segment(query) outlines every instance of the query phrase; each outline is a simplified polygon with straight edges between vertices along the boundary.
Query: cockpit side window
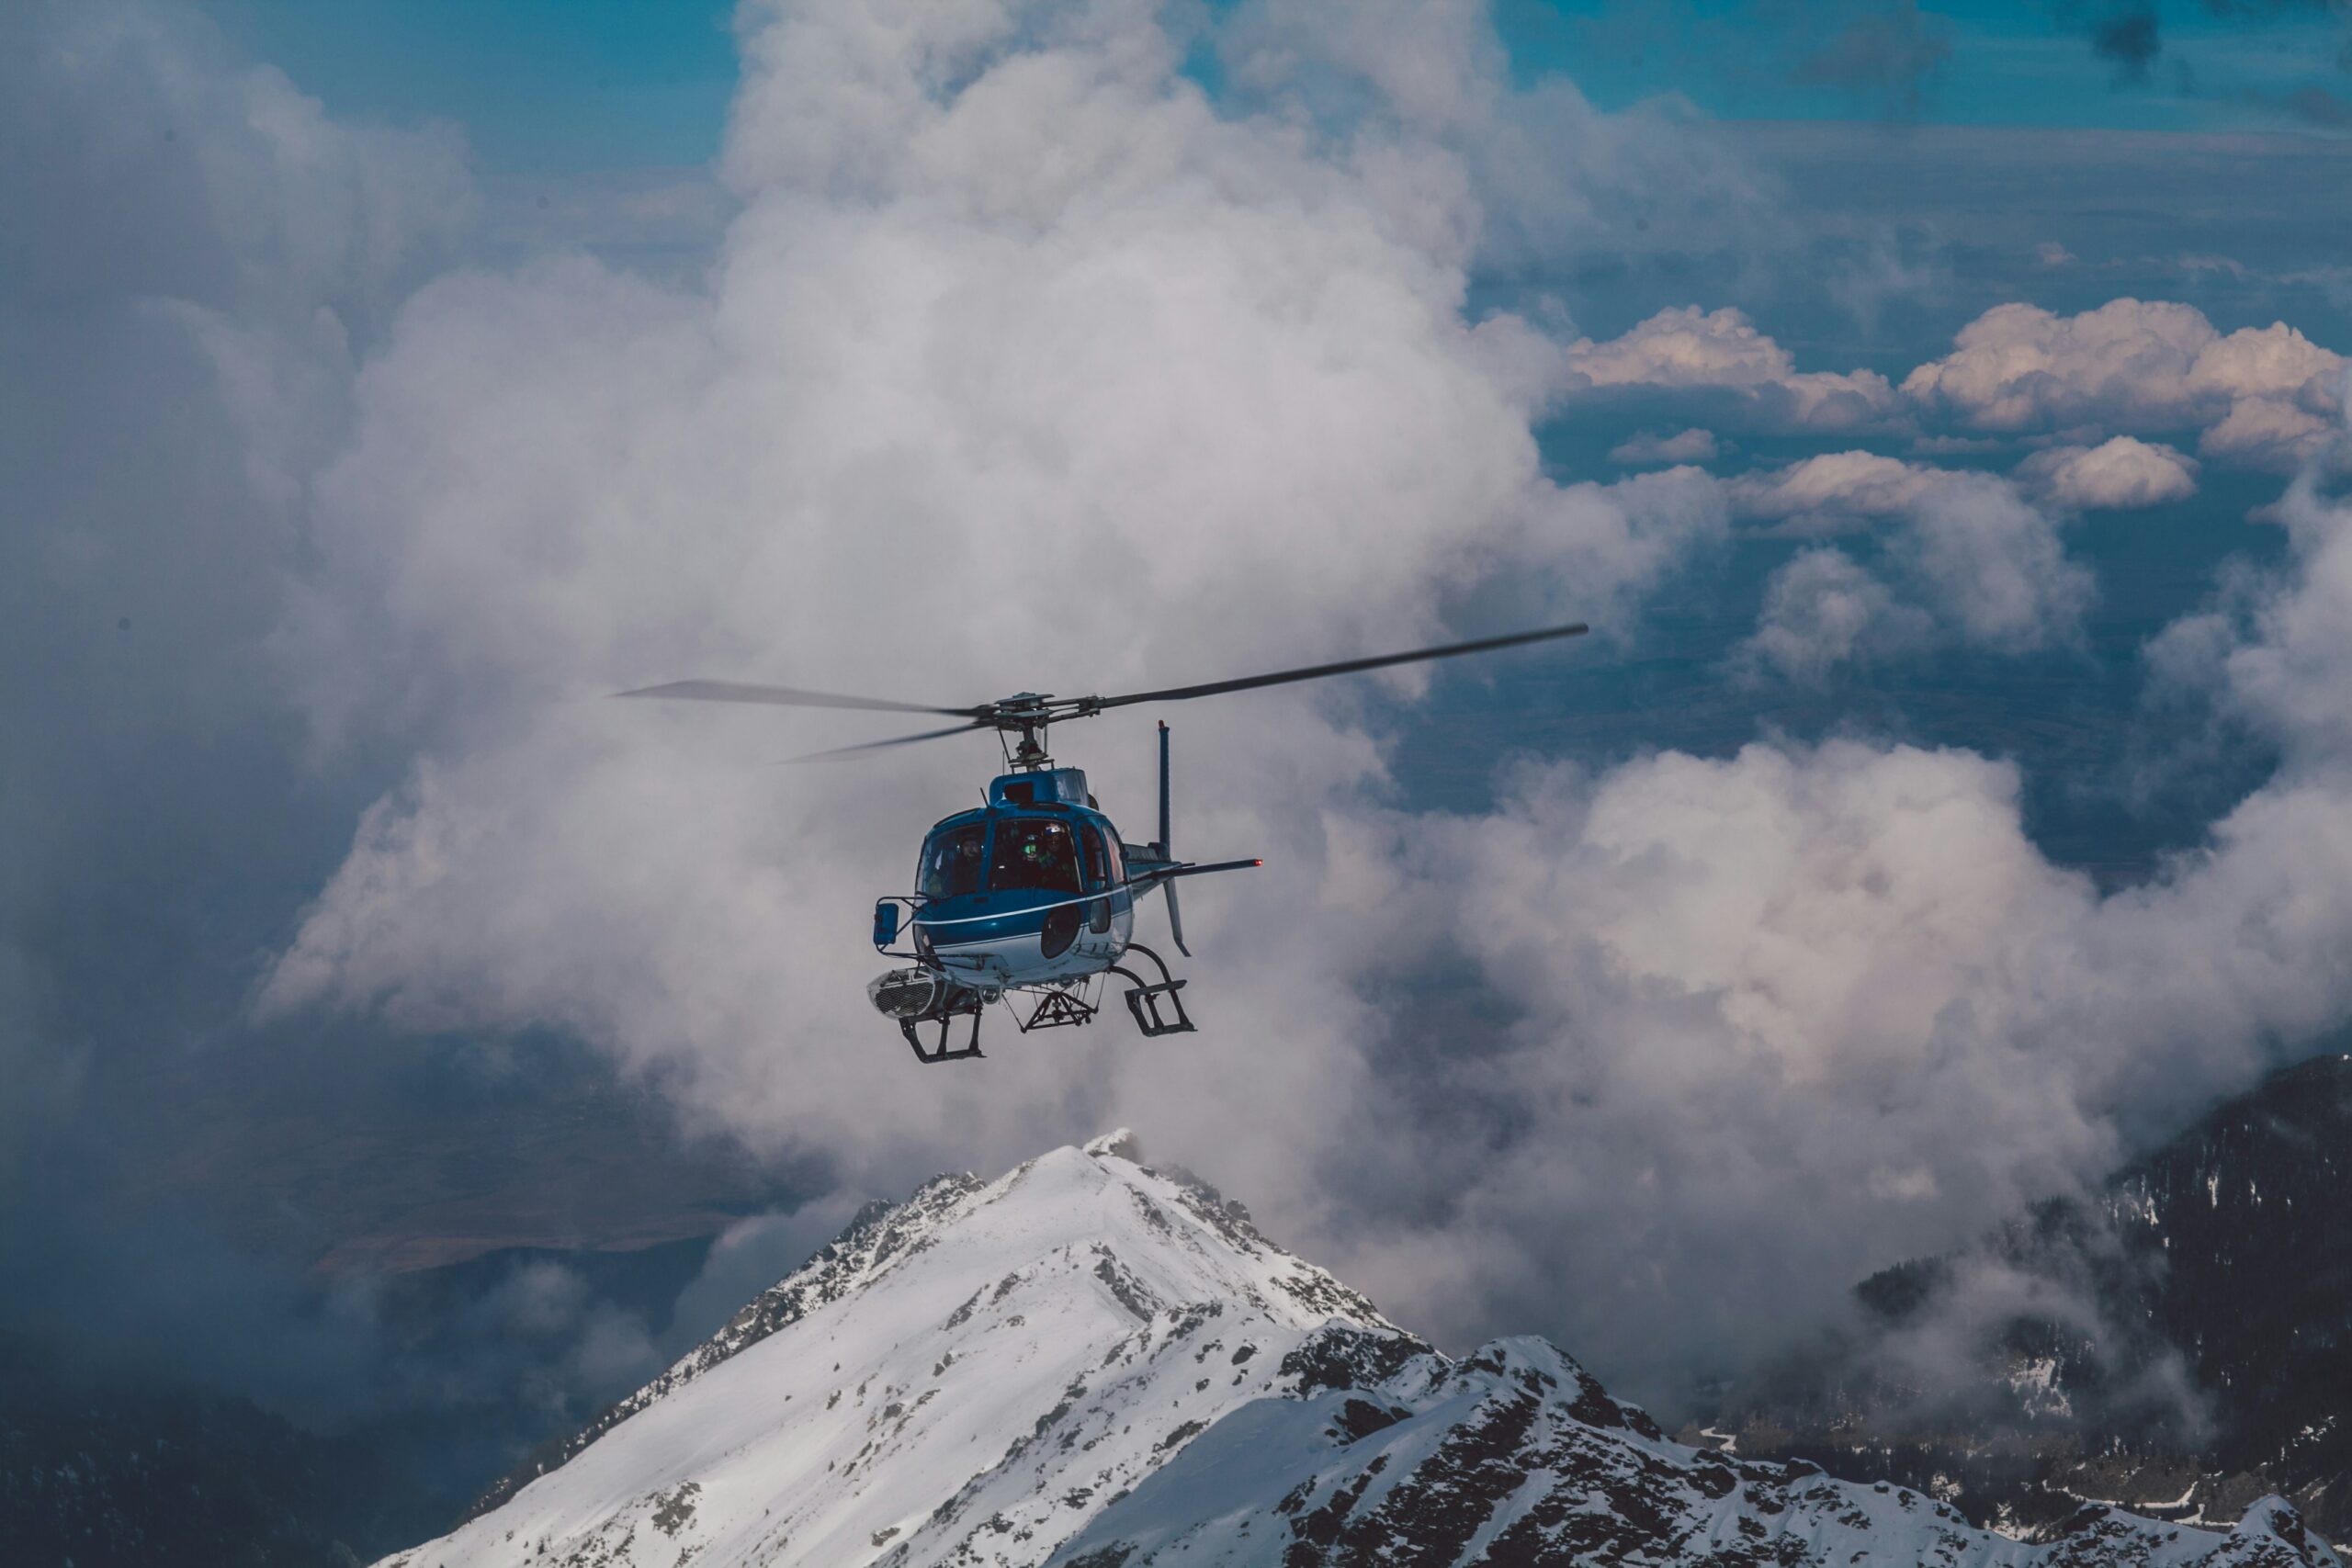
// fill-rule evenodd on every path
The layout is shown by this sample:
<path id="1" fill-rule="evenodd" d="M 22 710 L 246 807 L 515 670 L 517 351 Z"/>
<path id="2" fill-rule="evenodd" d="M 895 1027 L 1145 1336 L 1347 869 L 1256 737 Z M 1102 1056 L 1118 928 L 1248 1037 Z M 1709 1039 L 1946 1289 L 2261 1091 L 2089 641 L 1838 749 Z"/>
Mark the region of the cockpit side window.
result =
<path id="1" fill-rule="evenodd" d="M 1111 874 L 1102 831 L 1092 823 L 1087 823 L 1081 830 L 1089 887 L 1100 891 L 1111 886 Z"/>
<path id="2" fill-rule="evenodd" d="M 946 898 L 980 891 L 986 833 L 986 823 L 975 823 L 935 835 L 925 849 L 919 890 L 925 898 Z"/>
<path id="3" fill-rule="evenodd" d="M 1080 892 L 1077 845 L 1069 824 L 1052 818 L 1011 817 L 998 818 L 989 881 L 990 891 L 1034 890 L 1074 894 Z"/>

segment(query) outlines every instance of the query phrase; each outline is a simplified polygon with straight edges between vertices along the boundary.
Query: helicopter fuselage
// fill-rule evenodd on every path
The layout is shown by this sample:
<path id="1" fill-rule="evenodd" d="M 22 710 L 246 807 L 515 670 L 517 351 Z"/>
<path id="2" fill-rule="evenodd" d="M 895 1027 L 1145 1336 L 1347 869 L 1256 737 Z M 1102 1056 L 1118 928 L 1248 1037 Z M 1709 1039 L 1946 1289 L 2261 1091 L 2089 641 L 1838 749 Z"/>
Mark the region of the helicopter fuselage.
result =
<path id="1" fill-rule="evenodd" d="M 1135 893 L 1126 877 L 1127 849 L 1109 818 L 1091 805 L 1080 770 L 1055 769 L 1003 776 L 991 783 L 988 807 L 944 818 L 927 833 L 919 863 L 911 928 L 916 956 L 968 987 L 989 990 L 1075 981 L 1102 972 L 1119 961 L 1133 940 Z"/>
<path id="2" fill-rule="evenodd" d="M 878 976 L 866 988 L 876 1009 L 894 1021 L 919 1060 L 929 1063 L 978 1058 L 979 1013 L 1016 991 L 1034 997 L 1020 1031 L 1085 1025 L 1100 1011 L 1099 992 L 1088 982 L 1114 976 L 1125 984 L 1123 998 L 1141 1033 L 1154 1037 L 1194 1030 L 1180 995 L 1187 982 L 1171 975 L 1159 954 L 1133 939 L 1136 899 L 1152 891 L 1166 897 L 1171 941 L 1184 953 L 1175 879 L 1261 864 L 1256 860 L 1205 863 L 1178 862 L 1168 854 L 1168 748 L 1165 724 L 1160 729 L 1160 837 L 1146 846 L 1127 845 L 1093 800 L 1081 770 L 1053 767 L 1041 752 L 989 785 L 984 807 L 941 819 L 925 836 L 912 896 L 885 896 L 876 906 L 873 941 L 877 952 L 916 963 Z M 948 1033 L 957 1020 L 969 1018 L 972 1032 L 962 1048 L 952 1048 Z M 901 913 L 911 909 L 912 922 L 902 931 Z"/>

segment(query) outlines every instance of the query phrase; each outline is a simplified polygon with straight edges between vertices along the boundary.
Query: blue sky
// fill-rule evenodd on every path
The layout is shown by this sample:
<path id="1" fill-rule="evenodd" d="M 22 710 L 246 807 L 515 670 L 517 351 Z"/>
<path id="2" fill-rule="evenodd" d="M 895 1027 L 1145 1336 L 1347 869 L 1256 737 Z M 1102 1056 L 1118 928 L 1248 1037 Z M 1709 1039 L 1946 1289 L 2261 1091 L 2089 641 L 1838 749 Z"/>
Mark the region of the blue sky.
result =
<path id="1" fill-rule="evenodd" d="M 1651 94 L 1682 92 L 1708 112 L 1724 118 L 1864 118 L 1893 115 L 1929 123 L 2182 130 L 2276 129 L 2298 123 L 2280 105 L 2295 89 L 2339 83 L 2337 26 L 2320 7 L 2278 7 L 2265 15 L 2227 17 L 2195 3 L 2152 6 L 2161 47 L 2143 73 L 2124 72 L 2089 48 L 2088 34 L 2098 21 L 2136 7 L 2018 0 L 1920 6 L 1915 15 L 1897 6 L 1775 6 L 1694 0 L 1636 8 L 1593 0 L 1511 0 L 1498 9 L 1498 21 L 1520 73 L 1564 69 L 1600 102 L 1613 108 Z M 1804 62 L 1829 59 L 1831 42 L 1849 28 L 1891 45 L 1897 35 L 1924 51 L 1917 100 L 1896 103 L 1864 85 L 1824 83 Z"/>
<path id="2" fill-rule="evenodd" d="M 2334 178 L 2352 132 L 2324 121 L 2352 107 L 2342 17 L 2322 4 L 2220 7 L 2197 0 L 2001 0 L 1919 7 L 1852 0 L 1499 0 L 1491 21 L 1519 85 L 1563 75 L 1605 111 L 1649 101 L 1687 101 L 1707 118 L 1758 122 L 1750 145 L 1817 222 L 1876 228 L 1949 273 L 1934 294 L 1894 299 L 1866 320 L 1804 289 L 1740 299 L 1795 350 L 1897 371 L 1984 307 L 2028 288 L 2050 306 L 2083 309 L 2121 293 L 2187 299 L 2230 326 L 2263 323 L 2285 310 L 2321 333 L 2352 333 L 2352 208 L 2303 194 Z M 475 6 L 456 0 L 209 0 L 204 7 L 243 53 L 277 64 L 336 115 L 393 126 L 436 118 L 462 128 L 488 208 L 490 251 L 510 258 L 574 244 L 658 275 L 688 276 L 706 261 L 732 205 L 711 176 L 739 77 L 732 6 L 711 0 L 507 0 Z M 1659 287 L 1728 299 L 1736 280 L 1696 273 L 1670 284 L 1650 276 L 1575 281 L 1593 330 L 1619 330 L 1647 313 Z M 2142 12 L 2155 18 L 2155 51 L 2136 73 L 2093 51 L 2099 21 Z M 2030 261 L 2041 243 L 2061 244 L 2086 265 L 2059 274 Z M 1192 73 L 1222 97 L 1222 65 L 1208 47 L 1194 49 Z M 2043 140 L 2041 130 L 2111 140 Z"/>
<path id="3" fill-rule="evenodd" d="M 355 0 L 322 6 L 306 0 L 219 0 L 206 8 L 251 56 L 276 63 L 338 114 L 401 122 L 435 116 L 463 124 L 481 160 L 492 171 L 538 173 L 703 163 L 716 155 L 737 73 L 729 5 L 703 0 Z"/>
<path id="4" fill-rule="evenodd" d="M 1662 94 L 1679 94 L 1716 118 L 1871 120 L 1893 117 L 1933 124 L 2176 130 L 2321 130 L 2284 107 L 2298 90 L 2339 88 L 2341 30 L 2323 6 L 2282 6 L 2233 17 L 2177 0 L 2156 8 L 2162 48 L 2143 78 L 2123 77 L 2086 41 L 2093 20 L 2121 8 L 2045 0 L 2000 0 L 1920 7 L 1915 33 L 1934 61 L 1918 74 L 1917 97 L 1895 102 L 1868 84 L 1826 82 L 1804 69 L 1848 28 L 1900 15 L 1898 7 L 1690 0 L 1632 6 L 1605 0 L 1503 0 L 1495 20 L 1520 81 L 1565 72 L 1604 108 Z M 488 170 L 531 174 L 703 163 L 717 153 L 736 75 L 729 5 L 706 0 L 212 0 L 207 8 L 253 56 L 277 63 L 337 113 L 404 121 L 433 115 L 463 123 Z"/>

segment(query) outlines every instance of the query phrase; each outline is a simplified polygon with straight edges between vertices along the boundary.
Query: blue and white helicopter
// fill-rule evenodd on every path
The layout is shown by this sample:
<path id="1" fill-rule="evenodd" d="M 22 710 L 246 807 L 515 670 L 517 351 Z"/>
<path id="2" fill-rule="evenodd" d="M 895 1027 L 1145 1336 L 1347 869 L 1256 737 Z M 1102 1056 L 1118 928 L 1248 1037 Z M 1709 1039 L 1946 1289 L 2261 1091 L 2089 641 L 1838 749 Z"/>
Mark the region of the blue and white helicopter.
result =
<path id="1" fill-rule="evenodd" d="M 1107 976 L 1125 981 L 1128 1010 L 1146 1037 L 1194 1030 L 1180 994 L 1188 982 L 1173 976 L 1160 955 L 1133 939 L 1136 901 L 1156 889 L 1165 895 L 1171 940 L 1187 958 L 1176 885 L 1183 877 L 1258 866 L 1259 859 L 1193 863 L 1173 858 L 1170 825 L 1169 729 L 1159 723 L 1159 832 L 1148 845 L 1128 844 L 1092 797 L 1082 770 L 1055 766 L 1043 745 L 1049 725 L 1138 704 L 1183 700 L 1582 635 L 1589 627 L 1576 624 L 1392 654 L 1146 693 L 1067 698 L 1027 693 L 969 707 L 944 707 L 720 681 L 692 680 L 618 694 L 622 696 L 934 714 L 960 720 L 948 727 L 815 754 L 833 758 L 985 729 L 997 731 L 1008 771 L 989 782 L 984 805 L 936 822 L 923 840 L 913 894 L 884 896 L 874 909 L 873 941 L 885 956 L 913 961 L 870 982 L 868 995 L 924 1064 L 978 1058 L 981 1011 L 1016 991 L 1036 998 L 1019 1030 L 1081 1026 L 1094 1021 Z M 949 1048 L 956 1020 L 972 1020 L 966 1043 Z M 1156 981 L 1125 965 L 1131 954 L 1149 961 Z M 903 931 L 910 933 L 910 949 L 896 948 Z"/>

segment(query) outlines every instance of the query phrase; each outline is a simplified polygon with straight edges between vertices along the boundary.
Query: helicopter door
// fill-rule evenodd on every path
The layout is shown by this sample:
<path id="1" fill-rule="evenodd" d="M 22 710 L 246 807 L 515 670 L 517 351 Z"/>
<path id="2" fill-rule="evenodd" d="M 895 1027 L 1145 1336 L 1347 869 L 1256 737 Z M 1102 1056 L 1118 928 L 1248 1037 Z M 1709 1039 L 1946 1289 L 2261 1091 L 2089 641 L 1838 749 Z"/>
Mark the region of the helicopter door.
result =
<path id="1" fill-rule="evenodd" d="M 1099 828 L 1090 822 L 1081 830 L 1088 886 L 1090 889 L 1104 895 L 1091 903 L 1089 914 L 1089 929 L 1097 934 L 1108 932 L 1112 922 L 1112 903 L 1109 894 L 1114 886 L 1104 839 Z"/>

